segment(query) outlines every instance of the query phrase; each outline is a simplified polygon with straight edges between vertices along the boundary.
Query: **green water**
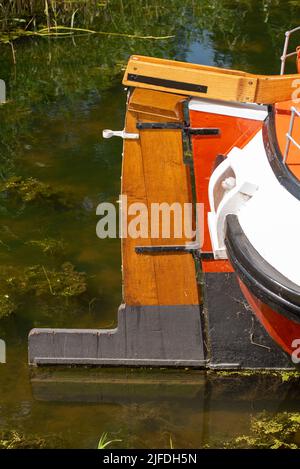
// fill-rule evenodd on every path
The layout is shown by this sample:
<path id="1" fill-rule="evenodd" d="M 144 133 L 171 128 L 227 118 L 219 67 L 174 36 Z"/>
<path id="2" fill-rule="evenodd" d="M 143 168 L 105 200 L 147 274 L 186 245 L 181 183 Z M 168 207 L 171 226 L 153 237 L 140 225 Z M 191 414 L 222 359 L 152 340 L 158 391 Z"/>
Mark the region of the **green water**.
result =
<path id="1" fill-rule="evenodd" d="M 70 298 L 52 295 L 50 290 L 38 296 L 35 291 L 14 292 L 16 304 L 13 314 L 0 320 L 0 336 L 7 343 L 7 363 L 0 365 L 0 430 L 13 429 L 27 436 L 44 438 L 53 446 L 94 448 L 103 431 L 121 440 L 117 447 L 169 447 L 171 437 L 176 447 L 197 447 L 229 441 L 237 435 L 249 433 L 251 416 L 266 409 L 271 415 L 287 410 L 300 411 L 294 384 L 281 385 L 281 379 L 248 377 L 246 389 L 239 378 L 235 389 L 234 379 L 207 377 L 204 373 L 126 370 L 93 372 L 89 370 L 56 373 L 47 369 L 37 376 L 31 376 L 27 364 L 27 335 L 32 327 L 111 327 L 115 325 L 117 308 L 121 301 L 120 247 L 118 240 L 98 240 L 95 231 L 97 220 L 95 209 L 100 201 L 116 201 L 119 195 L 122 143 L 117 140 L 102 141 L 101 134 L 103 128 L 122 129 L 126 96 L 121 84 L 122 71 L 130 54 L 141 54 L 242 69 L 255 73 L 278 73 L 284 30 L 300 25 L 300 7 L 296 1 L 176 1 L 134 1 L 122 2 L 115 0 L 98 15 L 87 15 L 85 26 L 98 30 L 157 36 L 168 35 L 175 36 L 166 40 L 135 39 L 83 34 L 74 38 L 25 38 L 15 41 L 16 65 L 12 61 L 11 47 L 6 44 L 0 45 L 0 76 L 7 84 L 8 103 L 0 108 L 0 182 L 14 176 L 31 177 L 60 190 L 71 203 L 71 208 L 60 207 L 48 201 L 27 202 L 0 193 L 0 288 L 0 301 L 11 267 L 15 273 L 40 265 L 47 273 L 54 270 L 61 272 L 64 262 L 70 262 L 78 272 L 86 272 L 86 291 L 81 295 Z M 49 238 L 63 242 L 65 247 L 58 253 L 46 254 L 31 240 L 42 241 Z M 293 63 L 286 68 L 293 70 Z"/>

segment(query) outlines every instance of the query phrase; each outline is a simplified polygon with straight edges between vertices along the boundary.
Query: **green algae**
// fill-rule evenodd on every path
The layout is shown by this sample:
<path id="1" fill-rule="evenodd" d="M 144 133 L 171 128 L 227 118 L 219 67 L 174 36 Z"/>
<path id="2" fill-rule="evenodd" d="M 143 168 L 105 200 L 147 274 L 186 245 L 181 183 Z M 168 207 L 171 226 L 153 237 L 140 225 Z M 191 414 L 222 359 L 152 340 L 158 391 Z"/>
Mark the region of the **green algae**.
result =
<path id="1" fill-rule="evenodd" d="M 72 264 L 67 262 L 62 265 L 60 270 L 48 270 L 43 266 L 38 265 L 24 269 L 24 281 L 23 288 L 28 292 L 33 292 L 37 296 L 49 293 L 54 296 L 65 297 L 71 297 L 78 296 L 87 290 L 86 279 L 86 274 L 82 272 L 77 272 Z"/>
<path id="2" fill-rule="evenodd" d="M 25 203 L 40 202 L 46 201 L 47 202 L 51 202 L 55 205 L 67 208 L 72 208 L 73 204 L 71 202 L 62 191 L 52 187 L 52 186 L 32 177 L 24 178 L 17 176 L 13 176 L 0 184 L 0 193 L 6 194 L 11 197 L 15 197 Z"/>
<path id="3" fill-rule="evenodd" d="M 9 430 L 5 431 L 0 431 L 0 450 L 9 449 L 42 449 L 49 448 L 51 449 L 63 447 L 65 444 L 64 440 L 58 436 L 45 436 L 25 435 L 16 430 Z"/>
<path id="4" fill-rule="evenodd" d="M 248 377 L 261 375 L 277 377 L 281 379 L 282 383 L 299 380 L 300 376 L 300 371 L 294 370 L 267 370 L 261 369 L 263 370 L 233 370 L 226 370 L 214 372 L 217 376 L 224 377 Z"/>
<path id="5" fill-rule="evenodd" d="M 18 305 L 15 301 L 8 293 L 3 293 L 1 290 L 1 286 L 0 288 L 0 319 L 3 318 L 7 317 L 11 314 L 17 309 Z"/>
<path id="6" fill-rule="evenodd" d="M 17 311 L 18 307 L 24 303 L 28 297 L 28 295 L 45 298 L 45 302 L 51 296 L 63 299 L 76 298 L 86 292 L 87 288 L 87 281 L 85 272 L 78 272 L 70 262 L 66 262 L 58 269 L 47 269 L 42 265 L 37 265 L 31 266 L 21 269 L 17 269 L 13 267 L 2 267 L 0 270 L 0 318 L 4 318 Z"/>
<path id="7" fill-rule="evenodd" d="M 300 413 L 295 413 L 285 412 L 279 413 L 274 416 L 271 416 L 264 412 L 258 416 L 251 419 L 250 431 L 251 431 L 250 435 L 243 435 L 236 438 L 229 444 L 230 447 L 239 448 L 275 449 L 300 449 Z"/>
<path id="8" fill-rule="evenodd" d="M 300 376 L 300 372 L 298 371 L 281 371 L 279 372 L 278 372 L 280 376 L 283 383 L 292 381 L 299 380 Z"/>
<path id="9" fill-rule="evenodd" d="M 251 417 L 249 432 L 248 434 L 241 435 L 226 441 L 223 439 L 216 439 L 203 446 L 203 449 L 217 448 L 228 449 L 300 449 L 300 413 L 296 412 L 281 412 L 271 416 L 266 410 L 257 415 Z"/>
<path id="10" fill-rule="evenodd" d="M 28 241 L 26 244 L 36 247 L 41 250 L 44 254 L 52 256 L 60 256 L 64 254 L 66 250 L 66 245 L 63 240 L 59 239 L 51 238 L 44 238 L 44 239 Z"/>

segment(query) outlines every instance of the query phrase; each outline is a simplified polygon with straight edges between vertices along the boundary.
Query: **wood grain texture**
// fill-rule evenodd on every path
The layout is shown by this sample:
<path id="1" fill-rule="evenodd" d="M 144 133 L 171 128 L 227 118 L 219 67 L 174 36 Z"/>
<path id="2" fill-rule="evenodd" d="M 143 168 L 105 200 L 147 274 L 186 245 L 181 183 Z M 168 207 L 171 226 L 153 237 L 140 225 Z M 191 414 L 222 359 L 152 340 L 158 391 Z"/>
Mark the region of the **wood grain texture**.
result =
<path id="1" fill-rule="evenodd" d="M 274 104 L 280 102 L 291 100 L 293 94 L 298 87 L 299 89 L 300 77 L 299 73 L 294 75 L 272 76 L 259 76 L 257 86 L 255 97 L 255 102 L 259 103 L 270 104 Z M 294 80 L 298 80 L 298 82 Z"/>
<path id="2" fill-rule="evenodd" d="M 190 178 L 188 170 L 183 161 L 182 135 L 180 130 L 140 130 L 140 140 L 125 140 L 124 145 L 122 175 L 122 195 L 126 195 L 129 203 L 142 202 L 147 206 L 149 216 L 148 221 L 150 226 L 151 203 L 191 202 Z M 192 255 L 179 253 L 145 254 L 135 254 L 135 247 L 145 245 L 158 245 L 183 244 L 187 238 L 162 238 L 160 233 L 158 238 L 134 239 L 127 237 L 122 240 L 123 286 L 123 298 L 125 303 L 129 305 L 190 305 L 199 303 L 194 261 Z M 174 100 L 174 95 L 163 94 L 150 91 L 135 90 L 129 100 L 125 127 L 127 132 L 136 132 L 136 122 L 182 121 L 183 114 L 180 108 L 183 98 L 179 94 Z M 129 109 L 142 109 L 141 113 Z M 128 223 L 132 218 L 128 217 Z"/>
<path id="3" fill-rule="evenodd" d="M 128 110 L 137 112 L 140 114 L 150 114 L 153 116 L 157 116 L 167 118 L 170 120 L 180 121 L 184 119 L 183 114 L 182 104 L 188 97 L 183 95 L 181 97 L 176 94 L 170 94 L 168 93 L 149 90 L 146 92 L 142 89 L 137 88 L 132 95 L 128 104 Z"/>
<path id="4" fill-rule="evenodd" d="M 290 100 L 293 92 L 295 91 L 295 80 L 300 79 L 300 74 L 288 75 L 281 76 L 279 75 L 269 76 L 252 74 L 240 71 L 174 61 L 170 60 L 139 56 L 133 56 L 129 59 L 122 83 L 127 86 L 133 86 L 137 88 L 165 91 L 171 93 L 228 101 L 235 101 L 249 103 L 253 103 L 272 104 L 277 102 Z M 161 85 L 138 82 L 128 78 L 128 74 L 145 76 L 144 77 L 175 81 L 182 84 L 201 85 L 208 88 L 206 92 L 192 91 L 187 91 L 184 87 L 175 89 L 167 85 Z"/>

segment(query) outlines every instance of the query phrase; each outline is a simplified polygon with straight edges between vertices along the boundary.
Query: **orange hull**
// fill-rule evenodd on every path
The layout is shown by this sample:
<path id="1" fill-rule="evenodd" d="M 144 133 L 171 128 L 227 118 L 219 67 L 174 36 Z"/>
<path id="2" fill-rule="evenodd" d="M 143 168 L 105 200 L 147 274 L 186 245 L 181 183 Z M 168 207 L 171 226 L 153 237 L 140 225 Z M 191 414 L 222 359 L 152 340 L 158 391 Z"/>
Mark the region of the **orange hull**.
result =
<path id="1" fill-rule="evenodd" d="M 293 321 L 273 310 L 266 304 L 253 295 L 240 279 L 239 280 L 240 288 L 256 316 L 269 334 L 278 345 L 286 352 L 290 355 L 295 351 L 295 347 L 291 345 L 300 338 L 300 324 Z"/>
<path id="2" fill-rule="evenodd" d="M 262 122 L 244 118 L 190 110 L 190 117 L 191 127 L 219 127 L 220 135 L 216 137 L 203 138 L 196 136 L 192 137 L 197 203 L 204 203 L 204 237 L 202 267 L 204 273 L 215 272 L 233 272 L 235 269 L 229 260 L 216 260 L 213 256 L 207 216 L 211 209 L 208 194 L 208 187 L 211 176 L 217 165 L 218 154 L 225 157 L 233 147 L 243 148 L 263 126 Z M 284 351 L 290 355 L 295 351 L 295 340 L 300 339 L 300 323 L 285 316 L 257 297 L 239 278 L 239 282 L 241 290 L 252 310 L 270 336 Z M 281 103 L 275 106 L 275 119 L 276 135 L 280 151 L 284 153 L 286 142 L 286 134 L 288 130 L 291 114 L 290 108 L 294 104 L 290 101 Z M 294 176 L 300 179 L 300 151 L 295 146 L 291 146 L 288 156 L 287 165 Z M 294 134 L 300 134 L 300 119 L 295 119 Z"/>

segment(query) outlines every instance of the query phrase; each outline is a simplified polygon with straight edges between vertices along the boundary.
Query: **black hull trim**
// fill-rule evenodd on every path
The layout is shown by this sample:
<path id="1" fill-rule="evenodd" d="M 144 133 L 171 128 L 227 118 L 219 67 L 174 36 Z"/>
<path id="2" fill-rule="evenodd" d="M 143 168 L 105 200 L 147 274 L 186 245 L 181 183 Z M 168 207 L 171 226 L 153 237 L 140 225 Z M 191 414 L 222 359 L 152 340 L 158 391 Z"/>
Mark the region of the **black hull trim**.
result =
<path id="1" fill-rule="evenodd" d="M 228 257 L 233 267 L 240 278 L 255 296 L 273 309 L 296 323 L 300 323 L 300 287 L 285 277 L 273 267 L 265 261 L 252 245 L 243 231 L 236 215 L 231 214 L 226 217 L 227 224 L 225 241 Z"/>

